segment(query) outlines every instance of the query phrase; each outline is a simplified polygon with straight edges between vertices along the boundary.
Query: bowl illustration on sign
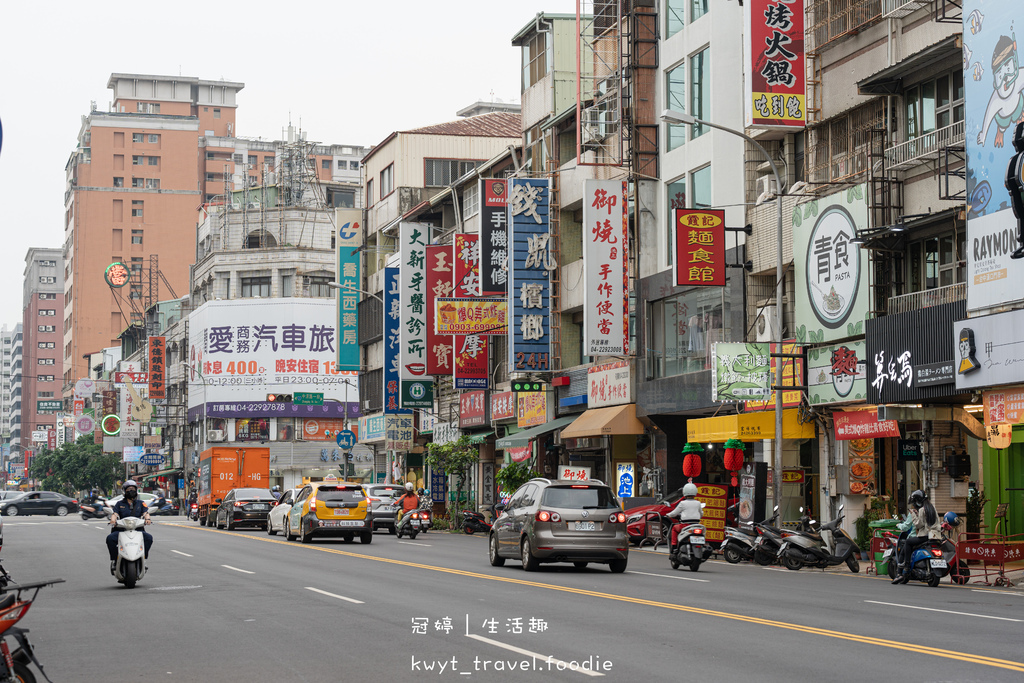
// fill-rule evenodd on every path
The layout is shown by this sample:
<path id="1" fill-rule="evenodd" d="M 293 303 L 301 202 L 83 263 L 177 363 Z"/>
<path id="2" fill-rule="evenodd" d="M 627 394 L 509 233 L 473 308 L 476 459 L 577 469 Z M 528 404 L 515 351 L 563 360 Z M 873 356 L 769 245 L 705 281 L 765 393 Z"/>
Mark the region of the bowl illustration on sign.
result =
<path id="1" fill-rule="evenodd" d="M 852 390 L 855 379 L 855 376 L 847 374 L 836 374 L 832 376 L 832 384 L 837 394 L 842 397 L 847 396 Z"/>
<path id="2" fill-rule="evenodd" d="M 828 294 L 824 296 L 823 303 L 826 310 L 833 313 L 838 312 L 842 306 L 842 298 L 836 292 L 833 285 Z"/>

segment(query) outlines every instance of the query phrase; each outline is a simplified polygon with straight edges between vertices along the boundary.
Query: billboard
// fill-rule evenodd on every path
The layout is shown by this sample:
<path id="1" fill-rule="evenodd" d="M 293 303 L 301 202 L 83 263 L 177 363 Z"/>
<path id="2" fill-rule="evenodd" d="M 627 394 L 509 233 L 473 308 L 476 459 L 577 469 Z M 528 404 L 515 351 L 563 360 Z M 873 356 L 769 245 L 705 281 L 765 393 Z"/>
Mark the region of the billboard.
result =
<path id="1" fill-rule="evenodd" d="M 745 69 L 746 127 L 768 128 L 777 127 L 790 129 L 803 127 L 806 120 L 806 106 L 804 31 L 804 3 L 791 0 L 747 0 L 745 14 L 748 62 Z"/>
<path id="2" fill-rule="evenodd" d="M 549 243 L 549 179 L 514 178 L 509 181 L 510 188 L 508 206 L 511 225 L 509 271 L 509 308 L 512 313 L 508 363 L 510 372 L 546 371 L 550 369 L 550 290 L 549 271 L 558 266 L 551 259 Z"/>
<path id="3" fill-rule="evenodd" d="M 360 368 L 360 351 L 358 341 L 358 305 L 362 283 L 360 275 L 360 264 L 361 256 L 359 249 L 362 244 L 361 209 L 337 209 L 336 214 L 337 236 L 336 240 L 337 252 L 337 282 L 341 285 L 336 294 L 336 314 L 338 343 L 337 348 L 337 360 L 340 370 L 358 372 Z"/>
<path id="4" fill-rule="evenodd" d="M 453 289 L 453 251 L 451 245 L 431 245 L 426 247 L 427 269 L 427 318 L 426 341 L 428 349 L 427 358 L 427 373 L 432 376 L 451 375 L 453 371 L 453 356 L 454 342 L 452 336 L 447 334 L 442 335 L 437 332 L 437 314 L 435 302 L 438 297 L 450 297 Z"/>
<path id="5" fill-rule="evenodd" d="M 425 398 L 428 385 L 432 387 L 432 379 L 426 372 L 427 349 L 426 342 L 426 246 L 430 236 L 431 225 L 409 222 L 399 224 L 400 285 L 399 290 L 400 312 L 399 339 L 399 376 L 402 388 L 402 397 Z"/>
<path id="6" fill-rule="evenodd" d="M 712 401 L 745 401 L 753 399 L 767 400 L 772 394 L 770 387 L 770 345 L 766 343 L 716 343 L 713 348 L 714 362 L 714 374 L 712 386 Z"/>
<path id="7" fill-rule="evenodd" d="M 401 388 L 399 370 L 401 307 L 399 295 L 399 268 L 389 267 L 385 269 L 384 285 L 383 372 L 384 389 L 383 394 L 383 413 L 388 414 L 399 414 L 412 412 L 401 408 Z"/>
<path id="8" fill-rule="evenodd" d="M 583 207 L 583 301 L 583 355 L 629 355 L 629 332 L 628 299 L 629 295 L 628 252 L 627 183 L 623 180 L 586 180 Z"/>
<path id="9" fill-rule="evenodd" d="M 505 179 L 480 179 L 480 195 L 482 199 L 481 209 L 480 250 L 480 271 L 481 294 L 485 296 L 507 296 L 508 218 L 506 203 L 507 185 Z"/>
<path id="10" fill-rule="evenodd" d="M 507 332 L 508 310 L 508 301 L 499 299 L 439 297 L 435 301 L 435 324 L 439 334 L 466 334 L 506 336 Z"/>
<path id="11" fill-rule="evenodd" d="M 725 210 L 705 210 L 675 209 L 673 213 L 675 228 L 675 248 L 676 252 L 673 264 L 676 286 L 725 286 L 726 280 Z"/>
<path id="12" fill-rule="evenodd" d="M 862 401 L 866 398 L 867 384 L 866 342 L 862 339 L 835 345 L 807 349 L 807 368 L 808 404 L 815 405 L 843 402 Z"/>

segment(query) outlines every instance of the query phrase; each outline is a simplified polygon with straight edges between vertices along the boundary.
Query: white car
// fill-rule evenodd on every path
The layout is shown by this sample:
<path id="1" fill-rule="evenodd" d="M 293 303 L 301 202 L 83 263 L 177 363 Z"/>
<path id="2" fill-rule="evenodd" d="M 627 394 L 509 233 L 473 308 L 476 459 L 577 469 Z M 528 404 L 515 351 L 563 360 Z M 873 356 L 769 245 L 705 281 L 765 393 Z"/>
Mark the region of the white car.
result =
<path id="1" fill-rule="evenodd" d="M 272 508 L 268 516 L 267 529 L 267 533 L 272 536 L 285 529 L 286 520 L 288 513 L 291 508 L 296 496 L 301 489 L 297 488 L 293 488 L 285 491 L 281 496 L 277 505 Z"/>
<path id="2" fill-rule="evenodd" d="M 157 499 L 157 496 L 153 494 L 145 492 L 138 493 L 138 498 L 142 500 L 143 504 L 148 508 L 151 503 Z M 114 506 L 122 500 L 124 496 L 122 494 L 107 500 L 106 507 L 112 511 Z"/>

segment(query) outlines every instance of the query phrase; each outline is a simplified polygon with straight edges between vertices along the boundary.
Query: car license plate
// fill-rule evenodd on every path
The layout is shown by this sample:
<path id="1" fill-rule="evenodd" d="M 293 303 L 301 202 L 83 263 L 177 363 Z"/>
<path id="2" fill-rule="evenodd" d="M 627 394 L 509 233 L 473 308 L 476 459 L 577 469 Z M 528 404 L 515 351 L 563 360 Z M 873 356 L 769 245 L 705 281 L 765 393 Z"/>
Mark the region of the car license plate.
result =
<path id="1" fill-rule="evenodd" d="M 377 509 L 382 512 L 394 512 L 395 509 L 394 506 L 381 506 Z"/>
<path id="2" fill-rule="evenodd" d="M 255 504 L 251 506 L 251 509 L 256 510 L 265 510 L 267 509 L 267 505 L 263 504 Z"/>
<path id="3" fill-rule="evenodd" d="M 580 521 L 575 521 L 574 531 L 596 531 L 595 523 L 591 521 L 582 522 Z"/>
<path id="4" fill-rule="evenodd" d="M 933 559 L 929 561 L 932 568 L 947 568 L 947 564 L 946 560 L 942 559 Z"/>
<path id="5" fill-rule="evenodd" d="M 706 541 L 705 537 L 701 536 L 692 536 L 690 540 L 692 545 L 704 545 Z"/>
<path id="6" fill-rule="evenodd" d="M 346 508 L 336 508 L 335 510 L 335 514 L 338 515 L 347 516 L 348 514 L 348 509 Z"/>

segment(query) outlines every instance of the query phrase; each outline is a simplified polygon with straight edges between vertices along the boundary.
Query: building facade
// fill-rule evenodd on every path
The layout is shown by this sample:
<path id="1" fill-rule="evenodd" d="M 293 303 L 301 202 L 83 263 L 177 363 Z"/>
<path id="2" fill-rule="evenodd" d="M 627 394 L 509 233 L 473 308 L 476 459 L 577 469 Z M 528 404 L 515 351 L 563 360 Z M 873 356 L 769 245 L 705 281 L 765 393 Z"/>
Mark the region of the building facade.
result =
<path id="1" fill-rule="evenodd" d="M 56 431 L 58 418 L 65 413 L 61 388 L 63 383 L 61 370 L 63 361 L 62 336 L 58 328 L 63 299 L 63 272 L 60 249 L 30 248 L 25 257 L 23 312 L 23 338 L 22 421 L 34 431 Z"/>

